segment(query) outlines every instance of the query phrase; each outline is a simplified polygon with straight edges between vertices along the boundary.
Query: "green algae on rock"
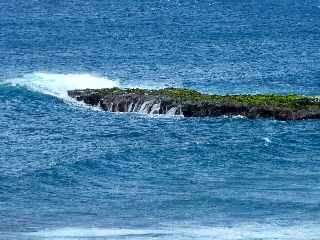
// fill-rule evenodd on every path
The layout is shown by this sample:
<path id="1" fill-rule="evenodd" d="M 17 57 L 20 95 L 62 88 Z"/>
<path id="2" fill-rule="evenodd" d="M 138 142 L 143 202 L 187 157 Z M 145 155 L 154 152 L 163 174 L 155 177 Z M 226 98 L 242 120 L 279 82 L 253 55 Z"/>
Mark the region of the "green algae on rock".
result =
<path id="1" fill-rule="evenodd" d="M 159 114 L 182 115 L 186 117 L 213 117 L 225 115 L 230 116 L 241 115 L 250 118 L 271 118 L 279 120 L 292 120 L 315 119 L 320 119 L 320 98 L 300 95 L 277 95 L 273 94 L 267 95 L 228 95 L 224 96 L 203 94 L 195 90 L 180 88 L 166 88 L 157 90 L 153 90 L 134 88 L 107 88 L 103 89 L 89 89 L 68 91 L 69 96 L 79 101 L 83 101 L 87 104 L 95 106 L 99 105 L 103 110 L 114 112 L 139 112 L 151 114 Z"/>

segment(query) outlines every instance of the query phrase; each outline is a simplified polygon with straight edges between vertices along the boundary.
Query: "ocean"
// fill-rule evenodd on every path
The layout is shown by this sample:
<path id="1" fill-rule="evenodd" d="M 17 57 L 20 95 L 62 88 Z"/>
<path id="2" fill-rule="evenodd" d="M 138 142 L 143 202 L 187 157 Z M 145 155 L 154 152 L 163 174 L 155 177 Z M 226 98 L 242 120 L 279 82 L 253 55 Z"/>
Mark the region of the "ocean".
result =
<path id="1" fill-rule="evenodd" d="M 111 113 L 76 102 L 67 96 L 67 91 L 73 89 L 115 87 L 135 87 L 153 89 L 168 87 L 184 87 L 211 94 L 255 94 L 264 93 L 320 96 L 320 0 L 249 0 L 245 1 L 225 0 L 124 0 L 92 1 L 12 0 L 0 2 L 0 239 L 7 240 L 137 240 L 189 240 L 320 240 L 320 120 L 313 120 L 284 122 L 268 119 L 250 119 L 238 117 L 200 118 L 151 115 L 139 113 Z"/>

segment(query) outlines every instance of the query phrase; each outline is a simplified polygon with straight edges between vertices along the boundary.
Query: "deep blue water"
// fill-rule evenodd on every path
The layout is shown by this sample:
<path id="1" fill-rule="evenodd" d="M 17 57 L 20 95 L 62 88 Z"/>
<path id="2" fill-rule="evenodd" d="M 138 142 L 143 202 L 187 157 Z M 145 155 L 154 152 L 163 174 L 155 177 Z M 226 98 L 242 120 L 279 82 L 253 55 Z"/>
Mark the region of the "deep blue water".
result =
<path id="1" fill-rule="evenodd" d="M 156 88 L 168 86 L 185 87 L 216 94 L 294 93 L 320 96 L 320 2 L 315 0 L 250 0 L 246 1 L 170 0 L 134 1 L 120 0 L 98 1 L 13 0 L 0 2 L 0 239 L 36 240 L 51 239 L 175 239 L 258 240 L 316 240 L 320 238 L 320 120 L 285 122 L 269 120 L 251 120 L 243 118 L 205 118 L 201 119 L 137 114 L 107 113 L 75 103 L 66 96 L 67 89 L 110 87 L 114 86 Z"/>

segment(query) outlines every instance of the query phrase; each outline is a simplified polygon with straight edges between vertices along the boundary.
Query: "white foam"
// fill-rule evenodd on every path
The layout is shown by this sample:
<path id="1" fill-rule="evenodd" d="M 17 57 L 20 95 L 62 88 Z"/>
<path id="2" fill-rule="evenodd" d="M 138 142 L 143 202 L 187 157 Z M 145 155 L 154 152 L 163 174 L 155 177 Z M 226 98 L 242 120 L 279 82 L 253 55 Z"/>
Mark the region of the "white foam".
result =
<path id="1" fill-rule="evenodd" d="M 269 137 L 264 137 L 263 140 L 267 143 L 271 143 L 271 141 Z"/>
<path id="2" fill-rule="evenodd" d="M 248 117 L 241 115 L 233 115 L 235 116 L 231 116 L 231 118 L 238 119 L 245 119 Z"/>
<path id="3" fill-rule="evenodd" d="M 144 102 L 141 106 L 139 110 L 140 113 L 148 114 L 149 112 L 150 107 L 153 105 L 154 100 L 151 100 Z"/>
<path id="4" fill-rule="evenodd" d="M 171 116 L 172 116 L 176 115 L 177 107 L 173 107 L 171 108 L 167 111 L 166 115 Z"/>
<path id="5" fill-rule="evenodd" d="M 46 94 L 52 95 L 61 98 L 67 98 L 67 91 L 76 89 L 97 88 L 110 88 L 118 86 L 118 82 L 106 78 L 93 75 L 89 74 L 58 74 L 52 73 L 34 72 L 36 73 L 27 74 L 20 78 L 11 79 L 6 81 L 8 83 L 12 85 L 17 85 L 26 87 L 31 90 L 40 92 Z"/>
<path id="6" fill-rule="evenodd" d="M 312 240 L 319 236 L 319 230 L 306 228 L 302 226 L 285 227 L 281 227 L 269 225 L 253 225 L 249 226 L 243 225 L 244 226 L 230 227 L 202 228 L 200 227 L 196 229 L 185 229 L 179 234 L 184 234 L 184 236 L 193 237 L 200 239 L 208 239 L 231 240 L 257 240 L 255 239 L 264 240 Z"/>
<path id="7" fill-rule="evenodd" d="M 122 236 L 140 236 L 160 234 L 164 234 L 167 233 L 161 230 L 135 229 L 115 229 L 109 228 L 111 229 L 99 228 L 60 228 L 62 229 L 49 230 L 45 230 L 33 233 L 29 233 L 28 235 L 46 238 L 87 238 L 107 237 Z"/>
<path id="8" fill-rule="evenodd" d="M 150 111 L 150 114 L 159 114 L 160 109 L 160 105 L 162 104 L 159 103 L 157 103 L 153 105 Z"/>
<path id="9" fill-rule="evenodd" d="M 174 226 L 158 229 L 125 229 L 91 228 L 64 228 L 53 230 L 45 230 L 27 234 L 44 239 L 70 239 L 93 238 L 102 238 L 119 237 L 127 239 L 142 239 L 147 238 L 153 235 L 157 235 L 156 239 L 208 239 L 231 240 L 276 240 L 314 240 L 319 239 L 320 233 L 319 225 L 313 224 L 306 224 L 286 226 L 255 224 L 245 224 L 247 225 L 242 225 L 226 227 L 212 227 L 190 226 Z"/>

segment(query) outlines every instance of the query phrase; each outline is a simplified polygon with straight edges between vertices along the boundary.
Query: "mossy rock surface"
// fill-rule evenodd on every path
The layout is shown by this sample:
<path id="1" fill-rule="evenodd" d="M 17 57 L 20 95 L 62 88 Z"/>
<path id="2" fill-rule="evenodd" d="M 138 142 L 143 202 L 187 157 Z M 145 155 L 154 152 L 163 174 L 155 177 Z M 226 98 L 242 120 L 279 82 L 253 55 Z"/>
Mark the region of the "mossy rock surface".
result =
<path id="1" fill-rule="evenodd" d="M 164 114 L 168 113 L 170 109 L 178 109 L 173 113 L 191 117 L 217 116 L 226 115 L 230 116 L 241 115 L 251 118 L 271 118 L 284 120 L 320 119 L 320 98 L 300 95 L 277 95 L 273 94 L 247 95 L 213 95 L 203 94 L 195 90 L 179 88 L 166 88 L 157 90 L 153 90 L 134 88 L 107 88 L 103 89 L 94 89 L 74 90 L 68 92 L 69 96 L 86 103 L 90 105 L 98 105 L 107 111 L 119 112 L 134 111 L 152 113 L 155 108 L 160 108 L 156 111 L 160 114 Z"/>
<path id="2" fill-rule="evenodd" d="M 166 88 L 158 90 L 151 90 L 136 88 L 106 88 L 104 89 L 93 89 L 79 90 L 83 92 L 81 93 L 93 94 L 93 93 L 99 96 L 115 95 L 128 94 L 148 95 L 163 96 L 167 96 L 181 101 L 202 102 L 206 102 L 238 104 L 243 104 L 253 106 L 259 106 L 264 105 L 277 107 L 298 108 L 313 107 L 317 106 L 320 107 L 320 97 L 312 97 L 300 95 L 277 95 L 273 94 L 245 95 L 227 95 L 223 96 L 219 95 L 211 95 L 203 94 L 197 91 L 188 89 L 180 88 Z"/>

